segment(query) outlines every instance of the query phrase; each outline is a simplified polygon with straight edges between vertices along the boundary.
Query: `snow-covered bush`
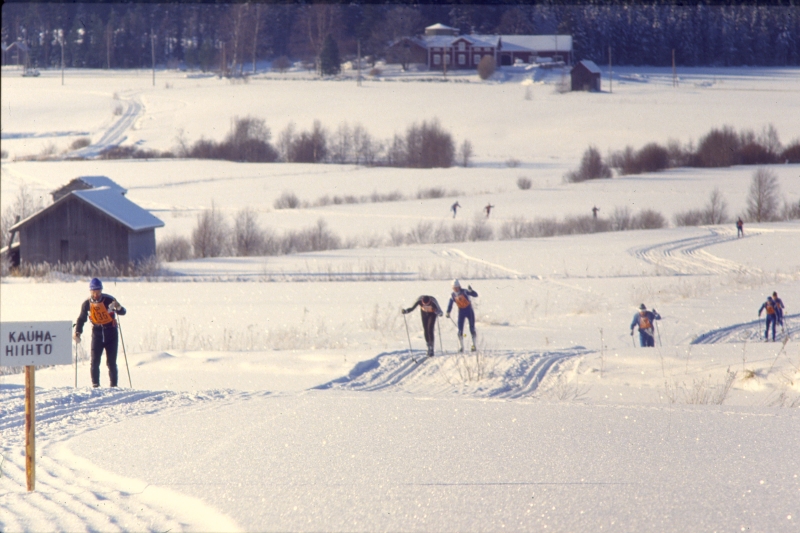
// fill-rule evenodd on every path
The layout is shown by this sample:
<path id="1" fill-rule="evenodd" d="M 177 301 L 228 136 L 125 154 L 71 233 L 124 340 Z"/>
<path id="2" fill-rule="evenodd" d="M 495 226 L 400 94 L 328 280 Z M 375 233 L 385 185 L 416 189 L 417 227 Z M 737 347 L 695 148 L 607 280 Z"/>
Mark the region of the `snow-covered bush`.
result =
<path id="1" fill-rule="evenodd" d="M 204 211 L 198 215 L 197 225 L 192 233 L 192 243 L 194 256 L 199 258 L 212 257 L 218 257 L 226 254 L 229 248 L 229 239 L 230 231 L 228 226 L 223 217 L 222 213 L 218 211 L 212 202 L 212 209 Z"/>
<path id="2" fill-rule="evenodd" d="M 666 227 L 667 223 L 666 220 L 662 214 L 654 210 L 648 209 L 643 210 L 632 218 L 632 224 L 634 229 L 658 229 Z"/>
<path id="3" fill-rule="evenodd" d="M 636 174 L 647 172 L 657 172 L 670 167 L 670 153 L 668 149 L 661 146 L 656 143 L 649 143 L 639 150 L 635 152 L 631 146 L 626 147 L 623 151 L 614 153 L 609 158 L 609 166 L 618 169 L 621 175 Z"/>
<path id="4" fill-rule="evenodd" d="M 611 178 L 612 174 L 608 165 L 603 162 L 602 157 L 599 152 L 595 147 L 589 147 L 584 153 L 578 170 L 569 172 L 565 176 L 565 181 L 572 182 L 580 182 L 592 179 Z"/>
<path id="5" fill-rule="evenodd" d="M 162 261 L 167 262 L 172 262 L 184 260 L 191 258 L 192 254 L 192 245 L 187 237 L 175 235 L 170 235 L 160 240 L 157 245 L 156 249 L 158 258 Z"/>
<path id="6" fill-rule="evenodd" d="M 477 70 L 479 76 L 483 81 L 489 78 L 496 72 L 496 62 L 492 56 L 486 54 L 480 61 L 478 65 Z"/>
<path id="7" fill-rule="evenodd" d="M 300 207 L 300 201 L 294 193 L 290 191 L 289 191 L 283 193 L 273 204 L 275 209 L 294 209 Z"/>

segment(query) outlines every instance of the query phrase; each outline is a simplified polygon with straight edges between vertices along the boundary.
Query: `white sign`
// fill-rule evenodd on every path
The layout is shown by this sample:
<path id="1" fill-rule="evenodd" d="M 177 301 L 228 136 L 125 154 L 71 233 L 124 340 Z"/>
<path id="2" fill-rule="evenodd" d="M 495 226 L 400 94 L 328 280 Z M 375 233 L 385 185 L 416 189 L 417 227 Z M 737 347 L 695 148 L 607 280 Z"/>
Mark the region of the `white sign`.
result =
<path id="1" fill-rule="evenodd" d="M 71 345 L 72 326 L 70 321 L 60 321 L 56 322 L 0 322 L 0 366 L 28 366 L 72 364 Z"/>

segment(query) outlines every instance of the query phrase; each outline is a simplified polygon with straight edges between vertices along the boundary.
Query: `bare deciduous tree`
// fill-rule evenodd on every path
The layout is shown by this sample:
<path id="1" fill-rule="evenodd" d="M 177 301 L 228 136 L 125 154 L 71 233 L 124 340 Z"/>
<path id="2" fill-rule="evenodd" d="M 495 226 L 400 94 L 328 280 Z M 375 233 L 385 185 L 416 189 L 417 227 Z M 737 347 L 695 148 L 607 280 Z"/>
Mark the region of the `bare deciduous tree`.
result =
<path id="1" fill-rule="evenodd" d="M 462 144 L 460 145 L 458 155 L 458 159 L 463 167 L 468 167 L 471 159 L 473 155 L 473 148 L 472 143 L 468 140 L 464 140 Z"/>
<path id="2" fill-rule="evenodd" d="M 195 257 L 217 257 L 223 255 L 228 247 L 228 240 L 229 230 L 222 214 L 216 209 L 213 203 L 211 209 L 205 211 L 198 215 L 198 223 L 192 233 L 192 243 Z"/>
<path id="3" fill-rule="evenodd" d="M 298 36 L 301 35 L 305 38 L 305 45 L 310 48 L 307 52 L 311 54 L 315 59 L 317 71 L 319 71 L 319 60 L 325 39 L 330 35 L 337 36 L 341 25 L 341 10 L 340 6 L 333 4 L 318 3 L 304 6 L 297 22 L 299 30 Z"/>
<path id="4" fill-rule="evenodd" d="M 37 198 L 30 192 L 27 185 L 22 184 L 14 201 L 9 207 L 4 210 L 0 219 L 0 248 L 11 244 L 10 240 L 11 236 L 9 232 L 10 228 L 19 221 L 23 220 L 44 208 L 44 200 L 41 196 Z"/>
<path id="5" fill-rule="evenodd" d="M 704 224 L 722 224 L 728 221 L 727 210 L 727 203 L 724 199 L 722 193 L 718 187 L 716 187 L 711 194 L 704 213 Z"/>
<path id="6" fill-rule="evenodd" d="M 239 211 L 235 217 L 234 226 L 234 250 L 237 256 L 247 256 L 260 255 L 264 247 L 264 234 L 258 225 L 258 214 L 254 209 L 247 207 Z"/>
<path id="7" fill-rule="evenodd" d="M 757 222 L 771 221 L 777 219 L 779 204 L 779 187 L 776 174 L 772 171 L 766 168 L 759 168 L 754 174 L 751 182 L 749 194 L 747 200 L 747 206 L 746 215 L 749 220 Z"/>

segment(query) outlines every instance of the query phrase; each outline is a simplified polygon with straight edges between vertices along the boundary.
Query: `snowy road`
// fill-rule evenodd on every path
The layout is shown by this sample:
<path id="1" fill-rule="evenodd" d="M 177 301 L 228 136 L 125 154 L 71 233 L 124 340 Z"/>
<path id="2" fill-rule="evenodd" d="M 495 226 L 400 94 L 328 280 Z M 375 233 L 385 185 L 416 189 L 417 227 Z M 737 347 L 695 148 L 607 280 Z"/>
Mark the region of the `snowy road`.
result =
<path id="1" fill-rule="evenodd" d="M 88 159 L 95 158 L 105 151 L 120 145 L 127 137 L 126 132 L 132 128 L 143 112 L 143 106 L 137 95 L 129 97 L 125 97 L 120 100 L 120 105 L 124 108 L 120 117 L 111 124 L 109 128 L 104 131 L 98 140 L 83 148 L 66 153 L 63 157 L 64 159 L 79 158 L 84 158 Z"/>

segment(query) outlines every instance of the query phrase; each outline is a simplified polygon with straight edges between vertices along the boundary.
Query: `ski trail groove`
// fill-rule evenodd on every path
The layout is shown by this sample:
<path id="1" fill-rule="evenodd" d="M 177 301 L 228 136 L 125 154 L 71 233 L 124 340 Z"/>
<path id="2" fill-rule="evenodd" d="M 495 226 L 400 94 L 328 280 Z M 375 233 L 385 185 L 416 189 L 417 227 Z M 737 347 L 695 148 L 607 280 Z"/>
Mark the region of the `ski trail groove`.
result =
<path id="1" fill-rule="evenodd" d="M 81 433 L 122 421 L 134 416 L 152 414 L 181 408 L 202 409 L 221 404 L 240 402 L 260 393 L 215 390 L 192 393 L 122 389 L 76 389 L 69 387 L 36 390 L 36 427 L 37 439 L 36 492 L 25 492 L 26 480 L 25 454 L 20 452 L 24 447 L 25 387 L 0 387 L 0 452 L 2 456 L 2 474 L 0 478 L 0 496 L 9 504 L 0 517 L 0 531 L 180 531 L 199 526 L 200 519 L 182 513 L 182 507 L 173 505 L 171 497 L 183 497 L 159 487 L 152 487 L 141 481 L 99 472 L 91 462 L 69 452 L 68 441 L 76 435 L 75 426 Z"/>
<path id="2" fill-rule="evenodd" d="M 467 394 L 471 396 L 514 399 L 535 396 L 544 382 L 550 377 L 555 375 L 563 362 L 590 352 L 581 346 L 568 349 L 549 352 L 527 351 L 482 351 L 466 353 L 450 353 L 414 363 L 406 352 L 383 353 L 373 359 L 358 366 L 347 376 L 316 387 L 320 389 L 339 389 L 361 391 L 394 390 L 428 394 Z M 424 353 L 419 351 L 419 357 L 424 357 Z"/>
<path id="3" fill-rule="evenodd" d="M 763 341 L 766 325 L 764 317 L 760 319 L 744 323 L 731 325 L 704 333 L 692 340 L 690 344 L 707 344 L 753 342 Z M 779 325 L 776 328 L 776 339 L 783 339 L 787 334 L 790 339 L 800 334 L 800 314 L 784 315 L 784 325 L 782 329 Z"/>
<path id="4" fill-rule="evenodd" d="M 726 228 L 713 227 L 708 229 L 709 234 L 628 250 L 630 254 L 652 265 L 664 268 L 674 273 L 686 275 L 691 274 L 716 274 L 737 273 L 742 271 L 744 267 L 738 263 L 717 257 L 703 249 L 709 246 L 736 240 L 735 232 Z"/>

